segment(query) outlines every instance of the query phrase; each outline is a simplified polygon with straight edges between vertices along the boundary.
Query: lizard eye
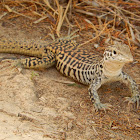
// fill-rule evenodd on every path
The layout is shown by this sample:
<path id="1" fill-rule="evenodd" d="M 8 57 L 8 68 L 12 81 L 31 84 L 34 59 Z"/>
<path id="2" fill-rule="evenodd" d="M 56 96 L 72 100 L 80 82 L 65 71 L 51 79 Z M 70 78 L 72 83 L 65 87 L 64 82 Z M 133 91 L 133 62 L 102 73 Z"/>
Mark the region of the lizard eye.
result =
<path id="1" fill-rule="evenodd" d="M 117 52 L 115 51 L 112 52 L 115 54 L 117 54 Z"/>

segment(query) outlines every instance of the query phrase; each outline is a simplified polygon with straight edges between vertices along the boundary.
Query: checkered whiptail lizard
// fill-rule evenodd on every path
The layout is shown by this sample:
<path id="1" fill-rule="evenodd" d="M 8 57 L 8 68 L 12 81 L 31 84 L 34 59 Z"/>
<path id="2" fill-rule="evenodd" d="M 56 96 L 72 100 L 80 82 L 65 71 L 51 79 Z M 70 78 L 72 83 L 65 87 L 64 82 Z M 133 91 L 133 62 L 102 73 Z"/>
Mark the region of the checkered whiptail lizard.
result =
<path id="1" fill-rule="evenodd" d="M 103 57 L 101 57 L 95 53 L 92 53 L 80 48 L 78 48 L 78 44 L 71 40 L 60 40 L 49 45 L 43 45 L 31 43 L 31 44 L 26 43 L 22 43 L 15 41 L 10 41 L 1 39 L 0 42 L 0 52 L 3 53 L 14 53 L 28 55 L 33 57 L 22 59 L 20 61 L 21 65 L 25 68 L 46 68 L 51 67 L 51 66 L 56 64 L 56 68 L 63 74 L 76 80 L 84 84 L 88 84 L 89 86 L 88 93 L 89 91 L 90 98 L 94 105 L 96 110 L 104 109 L 109 109 L 111 105 L 107 104 L 102 104 L 100 101 L 97 91 L 101 86 L 103 84 L 107 82 L 120 81 L 125 82 L 123 83 L 129 84 L 129 86 L 131 90 L 131 97 L 127 97 L 127 101 L 131 103 L 137 103 L 137 108 L 139 105 L 140 93 L 138 87 L 136 83 L 132 78 L 122 71 L 122 69 L 125 63 L 128 63 L 133 61 L 133 57 L 128 46 L 119 42 L 115 42 L 115 44 L 108 47 L 106 49 L 104 53 Z"/>

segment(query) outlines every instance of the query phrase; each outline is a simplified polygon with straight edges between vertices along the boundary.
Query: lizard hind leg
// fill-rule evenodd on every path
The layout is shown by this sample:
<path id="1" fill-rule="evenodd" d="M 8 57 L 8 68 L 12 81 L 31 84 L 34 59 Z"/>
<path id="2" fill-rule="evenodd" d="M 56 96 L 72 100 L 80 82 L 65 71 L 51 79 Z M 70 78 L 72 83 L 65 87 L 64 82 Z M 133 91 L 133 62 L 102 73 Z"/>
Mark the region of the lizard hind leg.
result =
<path id="1" fill-rule="evenodd" d="M 43 69 L 48 68 L 54 65 L 55 63 L 56 58 L 55 60 L 55 54 L 51 53 L 48 53 L 47 55 L 41 58 L 35 57 L 26 58 L 18 60 L 17 64 L 15 65 L 23 68 L 36 69 L 41 69 L 39 70 Z"/>

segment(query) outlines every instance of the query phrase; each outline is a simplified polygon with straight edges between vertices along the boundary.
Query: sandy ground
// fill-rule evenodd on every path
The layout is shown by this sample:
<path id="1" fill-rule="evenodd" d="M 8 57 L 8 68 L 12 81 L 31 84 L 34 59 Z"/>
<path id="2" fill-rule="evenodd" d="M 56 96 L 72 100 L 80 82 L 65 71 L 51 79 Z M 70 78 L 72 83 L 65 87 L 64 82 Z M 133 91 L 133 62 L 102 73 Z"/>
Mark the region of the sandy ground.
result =
<path id="1" fill-rule="evenodd" d="M 123 84 L 118 82 L 107 85 L 102 86 L 99 91 L 99 95 L 102 102 L 109 103 L 113 106 L 112 111 L 102 112 L 95 112 L 92 104 L 89 99 L 88 93 L 87 91 L 88 87 L 78 83 L 72 84 L 73 80 L 63 76 L 53 67 L 43 71 L 39 71 L 24 69 L 22 70 L 13 66 L 14 60 L 5 60 L 0 62 L 0 132 L 0 140 L 47 140 L 138 140 L 140 137 L 140 109 L 135 109 L 134 106 L 129 106 L 123 102 L 125 97 L 130 95 L 130 90 L 129 92 L 128 87 Z M 44 36 L 45 29 L 44 25 L 40 26 L 35 30 L 35 27 L 31 28 L 22 28 L 20 25 L 18 26 L 9 25 L 8 23 L 1 23 L 0 28 L 0 36 L 3 37 L 14 38 L 17 40 L 25 39 L 26 40 L 33 39 L 38 40 Z M 129 74 L 140 84 L 140 64 L 130 64 L 125 67 L 125 71 Z M 0 54 L 0 58 L 7 57 L 13 57 L 20 58 L 20 55 L 14 55 Z M 19 25 L 18 21 L 15 22 Z"/>

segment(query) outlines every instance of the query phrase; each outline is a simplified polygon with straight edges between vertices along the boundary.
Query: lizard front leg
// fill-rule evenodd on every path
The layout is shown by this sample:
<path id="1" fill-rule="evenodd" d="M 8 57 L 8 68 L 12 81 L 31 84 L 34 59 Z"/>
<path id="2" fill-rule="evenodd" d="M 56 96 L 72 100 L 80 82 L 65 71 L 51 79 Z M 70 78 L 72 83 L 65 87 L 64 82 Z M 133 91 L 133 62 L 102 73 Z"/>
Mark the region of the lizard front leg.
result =
<path id="1" fill-rule="evenodd" d="M 106 109 L 110 109 L 111 105 L 106 103 L 107 104 L 102 104 L 100 101 L 99 95 L 98 95 L 97 91 L 101 86 L 101 79 L 99 78 L 95 78 L 97 79 L 93 80 L 89 87 L 88 91 L 90 96 L 90 99 L 94 105 L 96 111 L 101 110 L 107 111 L 106 110 Z"/>
<path id="2" fill-rule="evenodd" d="M 137 103 L 137 109 L 139 107 L 140 93 L 138 87 L 138 86 L 134 80 L 128 75 L 126 73 L 122 72 L 121 74 L 121 78 L 122 82 L 125 82 L 123 83 L 128 84 L 131 91 L 131 97 L 126 97 L 126 101 L 128 101 L 130 103 Z"/>

